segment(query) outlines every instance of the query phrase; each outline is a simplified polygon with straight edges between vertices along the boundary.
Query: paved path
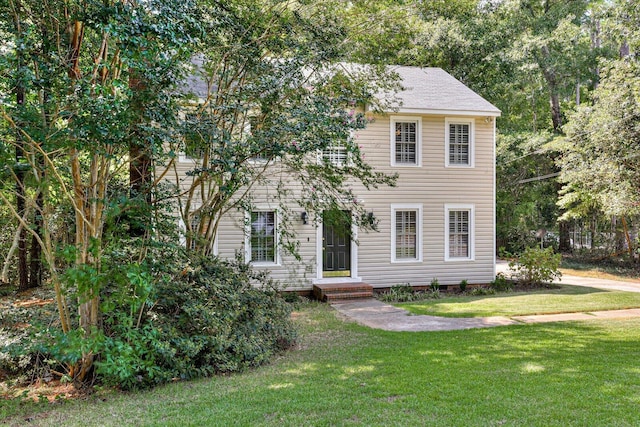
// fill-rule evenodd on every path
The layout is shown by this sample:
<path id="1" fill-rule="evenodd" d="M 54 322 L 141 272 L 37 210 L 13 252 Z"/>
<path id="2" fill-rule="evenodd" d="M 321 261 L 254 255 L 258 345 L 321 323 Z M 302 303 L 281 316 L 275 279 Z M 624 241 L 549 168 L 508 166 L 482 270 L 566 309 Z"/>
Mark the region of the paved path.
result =
<path id="1" fill-rule="evenodd" d="M 451 318 L 423 315 L 412 315 L 406 310 L 387 304 L 375 299 L 369 299 L 349 302 L 334 303 L 332 307 L 347 317 L 361 324 L 369 327 L 391 331 L 433 331 L 454 330 L 533 323 L 588 320 L 597 319 L 610 319 L 640 317 L 640 309 L 615 310 L 594 312 L 523 316 L 514 316 L 510 317 L 500 316 L 480 318 Z M 640 292 L 640 283 L 588 278 L 573 276 L 563 276 L 561 283 L 612 290 L 620 290 L 636 292 Z M 507 262 L 498 262 L 497 271 L 504 272 L 508 269 Z"/>

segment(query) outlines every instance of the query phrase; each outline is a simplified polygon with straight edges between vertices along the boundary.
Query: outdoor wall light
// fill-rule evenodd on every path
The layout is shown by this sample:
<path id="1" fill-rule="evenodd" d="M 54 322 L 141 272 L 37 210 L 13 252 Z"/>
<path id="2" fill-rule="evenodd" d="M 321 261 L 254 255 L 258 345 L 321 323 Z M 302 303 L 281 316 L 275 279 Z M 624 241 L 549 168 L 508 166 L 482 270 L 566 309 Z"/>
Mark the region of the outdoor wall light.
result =
<path id="1" fill-rule="evenodd" d="M 300 215 L 300 216 L 302 223 L 306 225 L 307 223 L 307 221 L 308 215 L 306 211 L 303 211 Z"/>

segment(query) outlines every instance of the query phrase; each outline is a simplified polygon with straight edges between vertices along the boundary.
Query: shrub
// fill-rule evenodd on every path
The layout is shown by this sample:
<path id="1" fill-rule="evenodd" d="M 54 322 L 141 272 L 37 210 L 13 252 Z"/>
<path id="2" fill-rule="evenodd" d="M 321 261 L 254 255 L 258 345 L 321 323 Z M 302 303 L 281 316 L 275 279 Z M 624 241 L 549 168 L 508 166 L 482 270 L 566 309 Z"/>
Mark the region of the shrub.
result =
<path id="1" fill-rule="evenodd" d="M 507 292 L 513 290 L 513 283 L 505 277 L 504 273 L 498 273 L 495 278 L 490 284 L 490 288 L 498 292 Z"/>
<path id="2" fill-rule="evenodd" d="M 437 278 L 433 278 L 430 283 L 430 287 L 431 291 L 439 291 L 440 286 Z"/>
<path id="3" fill-rule="evenodd" d="M 562 277 L 559 269 L 561 261 L 561 255 L 554 253 L 553 248 L 539 249 L 541 248 L 528 248 L 519 256 L 517 260 L 509 263 L 510 268 L 521 283 L 525 285 L 539 285 L 545 283 L 552 282 L 553 280 Z"/>
<path id="4" fill-rule="evenodd" d="M 496 290 L 492 288 L 486 287 L 474 287 L 468 295 L 475 296 L 494 295 L 496 292 Z"/>
<path id="5" fill-rule="evenodd" d="M 177 378 L 188 379 L 224 372 L 237 371 L 264 363 L 274 354 L 291 346 L 295 342 L 296 333 L 290 318 L 291 308 L 266 281 L 264 276 L 254 273 L 246 265 L 209 258 L 203 258 L 192 263 L 192 267 L 175 277 L 165 277 L 155 283 L 138 271 L 128 275 L 132 293 L 141 297 L 128 299 L 125 304 L 114 304 L 105 320 L 105 336 L 100 359 L 96 364 L 99 377 L 106 383 L 129 389 L 150 386 Z M 255 287 L 252 283 L 263 283 L 261 288 Z"/>
<path id="6" fill-rule="evenodd" d="M 431 290 L 427 292 L 426 297 L 430 299 L 439 299 L 443 296 L 442 295 L 439 289 L 431 289 Z"/>
<path id="7" fill-rule="evenodd" d="M 382 293 L 379 297 L 380 300 L 387 302 L 407 302 L 416 300 L 420 298 L 420 293 L 415 292 L 412 286 L 408 282 L 403 284 L 398 284 L 394 285 L 387 291 Z"/>
<path id="8" fill-rule="evenodd" d="M 465 291 L 467 287 L 468 283 L 469 282 L 465 279 L 461 281 L 459 285 L 461 292 L 465 292 Z"/>

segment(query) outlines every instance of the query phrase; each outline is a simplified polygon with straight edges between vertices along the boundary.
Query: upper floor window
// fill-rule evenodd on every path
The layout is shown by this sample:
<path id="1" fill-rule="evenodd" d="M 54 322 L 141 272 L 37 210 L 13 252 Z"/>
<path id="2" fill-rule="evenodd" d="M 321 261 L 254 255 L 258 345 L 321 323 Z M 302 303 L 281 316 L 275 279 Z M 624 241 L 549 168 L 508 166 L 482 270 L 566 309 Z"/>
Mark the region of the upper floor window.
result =
<path id="1" fill-rule="evenodd" d="M 419 118 L 397 116 L 391 118 L 391 164 L 395 166 L 420 166 L 421 160 L 421 119 Z"/>
<path id="2" fill-rule="evenodd" d="M 322 151 L 322 156 L 324 160 L 333 165 L 337 167 L 342 167 L 347 164 L 348 156 L 347 148 L 343 145 L 335 144 L 337 145 L 332 145 L 326 148 Z"/>
<path id="3" fill-rule="evenodd" d="M 446 119 L 446 129 L 445 133 L 446 143 L 446 166 L 473 166 L 473 159 L 474 149 L 473 145 L 474 139 L 474 131 L 473 120 L 462 120 Z"/>
<path id="4" fill-rule="evenodd" d="M 473 252 L 474 234 L 474 209 L 472 205 L 447 205 L 445 208 L 445 247 L 445 260 L 471 260 L 474 256 Z"/>
<path id="5" fill-rule="evenodd" d="M 184 145 L 179 157 L 179 161 L 194 161 L 201 160 L 204 156 L 205 149 L 208 142 L 208 138 L 206 138 L 206 133 L 209 129 L 208 128 L 209 123 L 204 115 L 200 115 L 193 113 L 188 113 L 184 115 Z"/>

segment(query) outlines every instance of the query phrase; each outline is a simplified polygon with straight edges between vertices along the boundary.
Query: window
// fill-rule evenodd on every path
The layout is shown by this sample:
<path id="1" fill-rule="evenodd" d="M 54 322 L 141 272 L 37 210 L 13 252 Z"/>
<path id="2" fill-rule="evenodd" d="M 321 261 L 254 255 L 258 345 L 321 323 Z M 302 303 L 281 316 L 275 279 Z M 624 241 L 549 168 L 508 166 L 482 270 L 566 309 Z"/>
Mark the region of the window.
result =
<path id="1" fill-rule="evenodd" d="M 473 259 L 473 229 L 474 211 L 473 206 L 457 205 L 450 205 L 445 207 L 445 229 L 446 234 L 445 239 L 445 260 L 469 260 Z"/>
<path id="2" fill-rule="evenodd" d="M 392 238 L 392 262 L 421 261 L 422 257 L 421 241 L 422 229 L 422 209 L 421 205 L 410 205 L 402 204 L 400 205 L 392 205 L 392 219 L 393 223 Z"/>
<path id="3" fill-rule="evenodd" d="M 473 121 L 469 120 L 458 120 L 446 119 L 446 129 L 445 133 L 447 149 L 446 150 L 446 166 L 473 166 L 473 138 L 474 130 Z"/>
<path id="4" fill-rule="evenodd" d="M 342 167 L 347 164 L 348 154 L 346 147 L 341 145 L 332 145 L 324 149 L 322 153 L 322 157 L 326 162 L 330 163 L 336 167 Z"/>
<path id="5" fill-rule="evenodd" d="M 420 166 L 421 160 L 421 118 L 396 117 L 391 118 L 391 163 L 395 166 Z"/>
<path id="6" fill-rule="evenodd" d="M 201 238 L 201 236 L 198 232 L 199 227 L 200 223 L 200 215 L 195 213 L 190 217 L 190 244 L 189 249 L 193 250 L 196 248 L 196 244 L 197 240 Z"/>
<path id="7" fill-rule="evenodd" d="M 256 263 L 276 263 L 276 213 L 273 211 L 253 211 L 250 217 L 250 225 L 249 248 L 248 253 L 249 257 L 249 261 Z"/>

